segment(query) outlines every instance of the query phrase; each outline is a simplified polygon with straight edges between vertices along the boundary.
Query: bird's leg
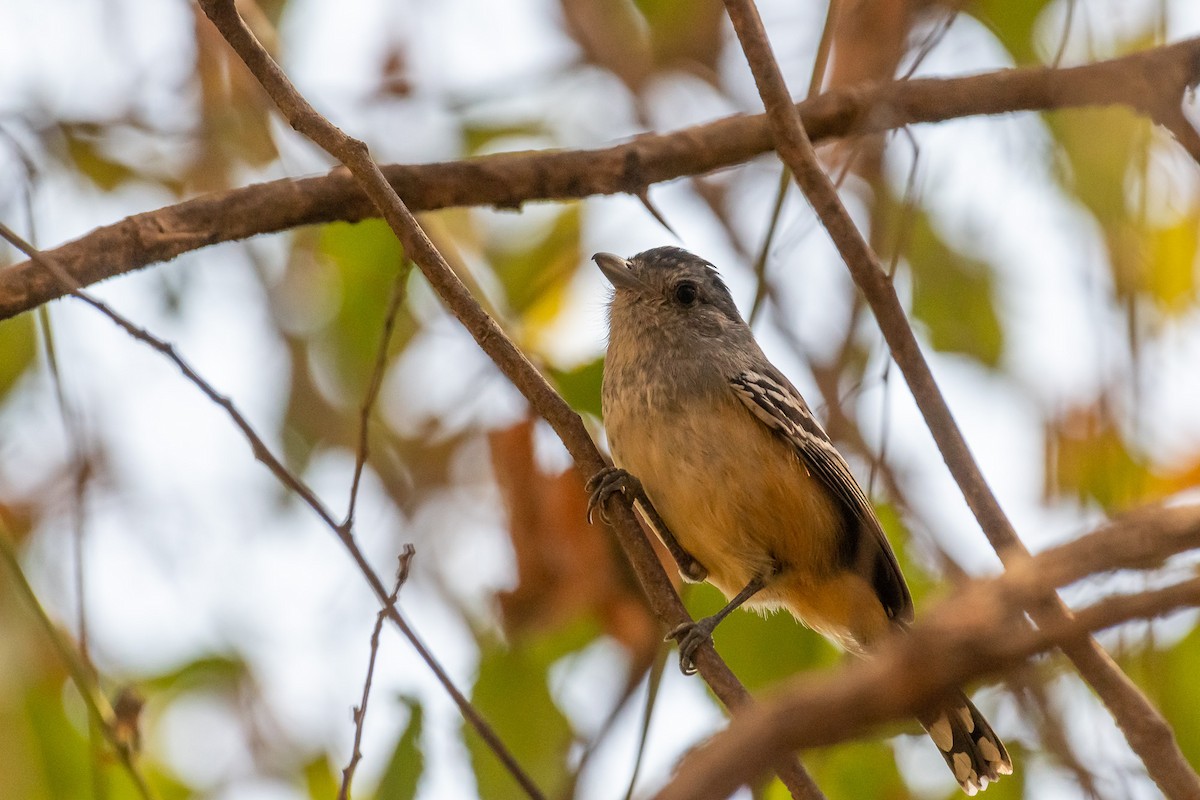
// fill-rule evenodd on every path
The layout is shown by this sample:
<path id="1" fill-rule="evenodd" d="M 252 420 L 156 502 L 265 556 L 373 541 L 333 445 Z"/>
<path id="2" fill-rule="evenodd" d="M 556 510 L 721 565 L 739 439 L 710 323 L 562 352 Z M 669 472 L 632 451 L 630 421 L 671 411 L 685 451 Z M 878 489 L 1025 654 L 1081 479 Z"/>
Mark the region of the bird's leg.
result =
<path id="1" fill-rule="evenodd" d="M 768 577 L 761 575 L 756 577 L 721 609 L 715 614 L 696 621 L 682 623 L 667 633 L 665 640 L 675 639 L 678 643 L 681 671 L 686 675 L 694 674 L 697 670 L 694 661 L 695 652 L 701 645 L 712 642 L 712 633 L 720 622 L 734 610 L 741 606 L 765 586 Z"/>
<path id="2" fill-rule="evenodd" d="M 591 523 L 594 512 L 598 510 L 602 521 L 610 522 L 606 509 L 607 502 L 615 494 L 620 493 L 639 503 L 645 516 L 673 558 L 684 578 L 691 582 L 702 582 L 707 578 L 708 570 L 682 547 L 650 501 L 640 481 L 626 470 L 610 466 L 596 473 L 587 483 L 585 489 L 590 493 L 587 508 L 587 519 Z"/>

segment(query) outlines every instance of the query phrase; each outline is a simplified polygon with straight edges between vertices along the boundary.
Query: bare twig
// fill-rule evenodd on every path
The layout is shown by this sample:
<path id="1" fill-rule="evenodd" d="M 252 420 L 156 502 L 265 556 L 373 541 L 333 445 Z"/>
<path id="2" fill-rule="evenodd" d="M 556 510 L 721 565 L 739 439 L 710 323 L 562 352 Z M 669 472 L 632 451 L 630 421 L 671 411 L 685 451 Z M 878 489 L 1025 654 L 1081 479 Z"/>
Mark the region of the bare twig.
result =
<path id="1" fill-rule="evenodd" d="M 890 280 L 854 224 L 820 164 L 776 62 L 753 0 L 724 0 L 766 108 L 777 150 L 818 215 L 874 313 L 894 358 L 904 376 L 940 452 L 986 536 L 1008 568 L 1029 556 L 984 478 L 926 362 Z M 1158 787 L 1170 798 L 1200 798 L 1200 778 L 1184 758 L 1168 723 L 1092 637 L 1082 635 L 1063 644 L 1064 652 L 1103 700 Z M 1031 611 L 1039 626 L 1061 624 L 1070 618 L 1065 605 L 1059 599 Z"/>
<path id="2" fill-rule="evenodd" d="M 691 753 L 677 768 L 673 781 L 657 796 L 662 800 L 727 797 L 737 786 L 753 781 L 779 752 L 845 741 L 880 723 L 918 713 L 955 686 L 1014 667 L 1032 654 L 1128 620 L 1157 617 L 1181 608 L 1200 604 L 1200 578 L 1189 578 L 1164 588 L 1105 599 L 1036 630 L 1017 624 L 1025 609 L 1062 586 L 1094 573 L 1159 564 L 1170 555 L 1200 546 L 1200 505 L 1166 509 L 1147 509 L 1117 521 L 1082 538 L 1036 556 L 997 578 L 973 581 L 934 608 L 905 635 L 892 636 L 870 661 L 855 661 L 832 676 L 806 676 L 792 680 L 775 695 L 732 721 L 728 728 Z"/>
<path id="3" fill-rule="evenodd" d="M 813 140 L 876 133 L 920 122 L 934 122 L 974 115 L 1120 104 L 1134 108 L 1168 127 L 1200 162 L 1200 138 L 1178 109 L 1185 90 L 1200 79 L 1200 38 L 1070 69 L 1026 68 L 955 78 L 888 82 L 831 91 L 799 105 L 806 131 Z M 415 212 L 459 206 L 514 208 L 533 200 L 581 198 L 601 194 L 626 193 L 636 196 L 650 185 L 732 166 L 771 150 L 772 142 L 766 116 L 738 116 L 666 134 L 645 134 L 625 143 L 595 150 L 507 153 L 450 163 L 388 166 L 383 173 Z M 49 252 L 83 286 L 217 243 L 334 220 L 357 221 L 380 213 L 347 171 L 337 168 L 328 175 L 300 180 L 286 179 L 208 195 L 124 219 Z M 0 320 L 66 294 L 60 285 L 28 261 L 0 271 Z"/>
<path id="4" fill-rule="evenodd" d="M 53 258 L 38 251 L 0 222 L 0 236 L 28 255 L 30 259 L 68 287 L 68 293 L 93 307 L 134 338 L 146 344 L 166 357 L 209 399 L 224 410 L 250 445 L 255 457 L 287 488 L 298 496 L 337 536 L 379 600 L 386 603 L 388 592 L 356 543 L 351 530 L 340 525 L 314 491 L 278 459 L 229 398 L 220 394 L 167 342 L 140 328 L 98 299 L 72 284 L 72 279 Z M 386 608 L 389 617 L 411 644 L 454 701 L 463 715 L 506 766 L 524 775 L 502 741 L 462 692 L 458 689 L 440 664 L 396 608 Z M 530 797 L 541 798 L 536 789 Z"/>
<path id="5" fill-rule="evenodd" d="M 348 531 L 353 527 L 361 479 L 369 453 L 369 425 L 370 415 L 382 385 L 384 373 L 388 362 L 388 352 L 394 330 L 396 319 L 406 296 L 406 285 L 411 269 L 407 264 L 399 270 L 394 280 L 392 295 L 387 309 L 374 366 L 364 398 L 360 408 L 359 431 L 355 465 L 345 519 L 341 526 Z"/>
<path id="6" fill-rule="evenodd" d="M 776 194 L 767 229 L 754 261 L 753 270 L 756 280 L 756 289 L 747 318 L 747 323 L 753 327 L 760 313 L 768 291 L 766 267 L 771 247 L 776 234 L 791 181 L 787 168 L 783 165 L 780 172 Z M 829 0 L 825 21 L 815 55 L 806 98 L 811 99 L 819 93 L 824 83 L 839 16 L 841 0 Z"/>
<path id="7" fill-rule="evenodd" d="M 360 704 L 353 711 L 355 731 L 350 761 L 343 770 L 343 775 L 338 795 L 338 800 L 349 800 L 350 788 L 355 770 L 362 757 L 361 744 L 368 703 L 383 624 L 388 617 L 390 611 L 394 611 L 400 590 L 408 578 L 410 564 L 415 551 L 411 544 L 406 544 L 400 556 L 396 580 L 393 590 L 386 600 L 384 606 L 377 615 L 370 641 L 369 661 Z"/>
<path id="8" fill-rule="evenodd" d="M 134 759 L 135 753 L 117 734 L 113 708 L 99 688 L 94 672 L 51 619 L 28 582 L 20 564 L 15 544 L 4 520 L 0 516 L 0 560 L 4 561 L 12 576 L 14 585 L 35 613 L 39 624 L 50 639 L 84 702 L 90 720 L 106 739 L 143 800 L 157 800 L 157 795 L 140 770 Z"/>

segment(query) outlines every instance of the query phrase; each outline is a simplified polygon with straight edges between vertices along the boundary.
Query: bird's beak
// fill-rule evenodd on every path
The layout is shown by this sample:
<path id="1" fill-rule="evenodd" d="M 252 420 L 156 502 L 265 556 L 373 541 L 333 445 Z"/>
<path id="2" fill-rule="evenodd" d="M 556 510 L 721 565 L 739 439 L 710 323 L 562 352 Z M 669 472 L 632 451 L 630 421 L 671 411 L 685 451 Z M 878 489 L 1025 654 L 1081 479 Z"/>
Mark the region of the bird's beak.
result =
<path id="1" fill-rule="evenodd" d="M 625 289 L 634 290 L 642 288 L 642 284 L 630 270 L 630 266 L 628 260 L 610 253 L 601 252 L 596 254 L 592 257 L 600 269 L 616 289 Z"/>

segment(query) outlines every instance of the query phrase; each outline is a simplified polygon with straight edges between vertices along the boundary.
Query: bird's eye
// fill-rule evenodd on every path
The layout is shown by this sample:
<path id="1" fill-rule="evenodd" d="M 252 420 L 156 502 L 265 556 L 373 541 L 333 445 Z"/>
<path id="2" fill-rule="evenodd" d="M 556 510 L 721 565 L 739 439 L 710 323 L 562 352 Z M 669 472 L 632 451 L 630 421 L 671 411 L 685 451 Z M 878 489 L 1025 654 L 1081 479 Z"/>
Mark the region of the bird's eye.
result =
<path id="1" fill-rule="evenodd" d="M 698 290 L 695 284 L 691 282 L 686 281 L 679 284 L 675 289 L 674 295 L 676 300 L 683 306 L 690 306 L 696 301 L 698 294 Z"/>

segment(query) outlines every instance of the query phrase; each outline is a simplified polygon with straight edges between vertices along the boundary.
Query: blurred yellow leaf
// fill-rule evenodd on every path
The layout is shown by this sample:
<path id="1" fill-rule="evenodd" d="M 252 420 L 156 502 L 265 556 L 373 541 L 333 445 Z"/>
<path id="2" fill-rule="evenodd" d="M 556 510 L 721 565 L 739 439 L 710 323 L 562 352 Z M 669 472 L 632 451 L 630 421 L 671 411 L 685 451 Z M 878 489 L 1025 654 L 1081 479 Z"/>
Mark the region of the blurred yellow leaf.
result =
<path id="1" fill-rule="evenodd" d="M 1152 228 L 1146 232 L 1149 254 L 1147 276 L 1148 290 L 1166 313 L 1179 314 L 1189 311 L 1197 295 L 1196 286 L 1198 265 L 1197 252 L 1200 245 L 1200 207 L 1193 207 L 1188 213 L 1172 224 L 1162 227 Z"/>
<path id="2" fill-rule="evenodd" d="M 581 204 L 570 204 L 554 221 L 545 236 L 528 246 L 518 250 L 490 249 L 487 254 L 488 260 L 502 284 L 510 309 L 520 317 L 525 333 L 536 338 L 548 324 L 554 321 L 560 312 L 565 291 L 571 279 L 582 263 L 581 244 Z"/>
<path id="3" fill-rule="evenodd" d="M 33 363 L 36 353 L 36 334 L 34 326 L 34 316 L 28 313 L 0 322 L 0 399 L 6 396 L 18 380 Z"/>
<path id="4" fill-rule="evenodd" d="M 1018 65 L 1032 64 L 1039 60 L 1034 45 L 1036 27 L 1041 14 L 1054 0 L 978 0 L 967 6 L 968 10 L 988 27 Z"/>
<path id="5" fill-rule="evenodd" d="M 686 70 L 713 81 L 717 74 L 717 63 L 721 53 L 722 36 L 725 12 L 723 4 L 717 0 L 634 0 L 649 29 L 653 61 L 659 68 L 668 69 L 672 68 Z"/>
<path id="6" fill-rule="evenodd" d="M 102 152 L 102 142 L 103 130 L 100 126 L 83 124 L 65 124 L 59 127 L 66 140 L 68 153 L 75 168 L 99 188 L 107 192 L 136 177 L 136 173 L 127 166 L 109 157 Z"/>

